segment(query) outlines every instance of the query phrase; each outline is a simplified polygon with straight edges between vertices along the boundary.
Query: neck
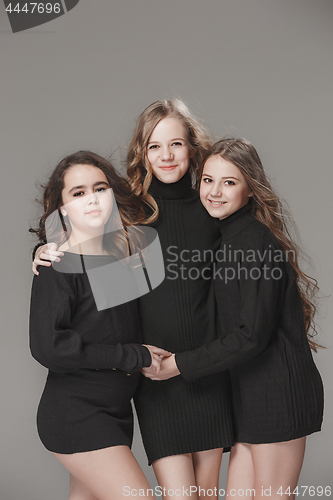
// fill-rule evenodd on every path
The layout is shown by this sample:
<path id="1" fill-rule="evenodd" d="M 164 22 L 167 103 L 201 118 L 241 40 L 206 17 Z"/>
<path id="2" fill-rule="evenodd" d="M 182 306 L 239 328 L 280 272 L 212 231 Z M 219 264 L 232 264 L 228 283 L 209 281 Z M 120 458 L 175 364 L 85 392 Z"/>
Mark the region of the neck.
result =
<path id="1" fill-rule="evenodd" d="M 83 238 L 76 235 L 71 234 L 69 240 L 62 245 L 59 249 L 67 251 L 74 253 L 88 255 L 100 255 L 107 254 L 103 244 L 103 235 L 98 235 L 94 237 L 90 236 L 89 238 Z"/>
<path id="2" fill-rule="evenodd" d="M 181 179 L 174 183 L 164 183 L 158 179 L 153 175 L 151 184 L 149 188 L 149 192 L 154 198 L 168 200 L 174 200 L 178 199 L 185 198 L 192 195 L 192 186 L 191 175 L 188 170 Z"/>

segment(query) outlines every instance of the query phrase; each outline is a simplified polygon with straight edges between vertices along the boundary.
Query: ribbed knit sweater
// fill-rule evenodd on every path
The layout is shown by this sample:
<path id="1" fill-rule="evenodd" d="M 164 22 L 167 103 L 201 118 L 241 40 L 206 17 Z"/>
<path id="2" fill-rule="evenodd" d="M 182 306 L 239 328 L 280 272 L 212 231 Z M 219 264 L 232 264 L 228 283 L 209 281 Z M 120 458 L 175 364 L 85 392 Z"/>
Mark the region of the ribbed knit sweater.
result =
<path id="1" fill-rule="evenodd" d="M 213 280 L 221 332 L 220 338 L 196 350 L 176 353 L 176 363 L 184 379 L 189 381 L 230 368 L 237 441 L 253 443 L 263 443 L 292 440 L 320 430 L 323 412 L 323 390 L 321 378 L 314 363 L 306 336 L 301 299 L 296 285 L 294 271 L 287 257 L 270 231 L 250 214 L 249 206 L 245 206 L 229 217 L 219 222 L 222 238 Z"/>
<path id="2" fill-rule="evenodd" d="M 159 218 L 153 226 L 158 232 L 164 256 L 166 278 L 160 286 L 139 300 L 144 342 L 162 347 L 172 352 L 189 350 L 203 345 L 216 337 L 214 316 L 215 312 L 213 296 L 210 291 L 210 280 L 214 257 L 214 250 L 218 249 L 220 234 L 212 220 L 202 206 L 197 193 L 191 186 L 191 177 L 188 172 L 180 181 L 172 184 L 164 184 L 154 177 L 149 191 L 157 202 L 159 209 Z M 135 396 L 135 404 L 139 419 L 140 427 L 149 462 L 165 456 L 198 451 L 232 445 L 233 439 L 229 395 L 229 379 L 227 373 L 219 373 L 188 384 L 181 376 L 168 381 L 156 382 L 142 378 Z"/>

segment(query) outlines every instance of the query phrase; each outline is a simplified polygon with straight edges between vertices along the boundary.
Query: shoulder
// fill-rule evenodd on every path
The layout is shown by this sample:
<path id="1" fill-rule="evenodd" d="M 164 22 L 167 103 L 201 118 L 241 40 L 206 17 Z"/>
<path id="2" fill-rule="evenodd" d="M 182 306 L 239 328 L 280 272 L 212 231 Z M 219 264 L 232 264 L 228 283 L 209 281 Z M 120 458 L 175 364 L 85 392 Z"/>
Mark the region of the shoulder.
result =
<path id="1" fill-rule="evenodd" d="M 254 248 L 268 248 L 281 249 L 281 248 L 275 237 L 268 227 L 253 217 L 251 223 L 240 233 L 236 236 L 235 240 L 237 239 L 242 242 L 244 247 Z"/>
<path id="2" fill-rule="evenodd" d="M 32 287 L 33 292 L 47 293 L 48 291 L 51 293 L 56 293 L 56 289 L 60 292 L 71 291 L 73 287 L 73 274 L 62 272 L 56 271 L 54 265 L 52 265 L 49 267 L 40 266 L 38 270 L 40 275 L 34 277 Z"/>
<path id="3" fill-rule="evenodd" d="M 244 228 L 242 232 L 237 235 L 232 242 L 232 249 L 241 251 L 242 261 L 252 267 L 258 265 L 262 266 L 265 265 L 284 268 L 287 263 L 288 265 L 288 257 L 286 253 L 280 245 L 275 237 L 268 227 L 261 223 L 257 219 L 253 218 L 253 220 L 248 226 Z"/>

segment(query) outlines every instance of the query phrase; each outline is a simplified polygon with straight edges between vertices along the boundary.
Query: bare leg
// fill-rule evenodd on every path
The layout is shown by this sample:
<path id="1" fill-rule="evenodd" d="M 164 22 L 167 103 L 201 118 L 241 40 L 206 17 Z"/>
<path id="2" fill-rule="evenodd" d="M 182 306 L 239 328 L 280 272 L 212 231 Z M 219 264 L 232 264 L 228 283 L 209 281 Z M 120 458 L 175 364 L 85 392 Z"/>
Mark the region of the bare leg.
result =
<path id="1" fill-rule="evenodd" d="M 98 500 L 86 487 L 84 484 L 71 474 L 70 477 L 70 491 L 69 500 Z"/>
<path id="2" fill-rule="evenodd" d="M 228 473 L 226 497 L 232 497 L 233 500 L 244 500 L 244 496 L 248 500 L 252 500 L 254 497 L 254 488 L 255 484 L 254 471 L 251 452 L 251 446 L 253 445 L 242 443 L 237 443 L 231 448 Z"/>
<path id="3" fill-rule="evenodd" d="M 163 496 L 164 500 L 170 500 L 190 498 L 193 500 L 199 500 L 196 491 L 196 484 L 193 463 L 191 454 L 183 454 L 181 455 L 175 455 L 159 459 L 153 462 L 154 471 L 159 484 L 163 488 L 165 488 Z"/>
<path id="4" fill-rule="evenodd" d="M 198 495 L 200 500 L 205 499 L 218 499 L 218 490 L 219 474 L 222 457 L 223 447 L 215 449 L 192 453 L 192 455 L 196 485 L 198 488 Z M 211 494 L 213 490 L 214 494 Z"/>
<path id="5" fill-rule="evenodd" d="M 293 492 L 297 485 L 303 462 L 305 450 L 306 437 L 286 442 L 263 444 L 252 444 L 251 449 L 255 478 L 256 500 L 269 498 L 269 500 L 294 500 L 295 496 Z M 290 490 L 291 496 L 287 495 Z M 278 493 L 280 491 L 282 495 Z"/>
<path id="6" fill-rule="evenodd" d="M 126 446 L 117 446 L 89 452 L 71 454 L 67 455 L 54 453 L 54 455 L 69 471 L 74 476 L 85 485 L 88 490 L 99 500 L 124 500 L 125 497 L 130 499 L 139 497 L 144 498 L 153 498 L 153 493 L 143 473 L 135 459 L 130 449 Z"/>

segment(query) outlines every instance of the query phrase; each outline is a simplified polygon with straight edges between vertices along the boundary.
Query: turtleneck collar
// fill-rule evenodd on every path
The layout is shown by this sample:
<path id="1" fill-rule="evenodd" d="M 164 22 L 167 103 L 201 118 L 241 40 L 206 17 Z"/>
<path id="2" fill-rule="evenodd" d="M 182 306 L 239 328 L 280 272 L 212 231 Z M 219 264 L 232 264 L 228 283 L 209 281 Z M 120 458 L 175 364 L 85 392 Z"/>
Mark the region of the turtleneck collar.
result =
<path id="1" fill-rule="evenodd" d="M 249 225 L 257 220 L 256 218 L 251 215 L 251 208 L 249 204 L 247 204 L 226 218 L 221 220 L 216 220 L 222 234 L 222 239 L 228 239 L 232 238 L 241 232 Z"/>
<path id="2" fill-rule="evenodd" d="M 174 183 L 164 183 L 158 179 L 153 175 L 151 184 L 149 188 L 149 192 L 154 198 L 158 199 L 158 198 L 166 200 L 175 200 L 184 198 L 192 196 L 192 184 L 191 175 L 188 170 L 183 177 L 178 181 Z"/>

